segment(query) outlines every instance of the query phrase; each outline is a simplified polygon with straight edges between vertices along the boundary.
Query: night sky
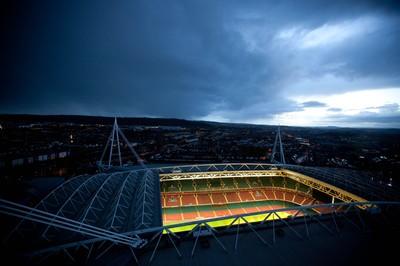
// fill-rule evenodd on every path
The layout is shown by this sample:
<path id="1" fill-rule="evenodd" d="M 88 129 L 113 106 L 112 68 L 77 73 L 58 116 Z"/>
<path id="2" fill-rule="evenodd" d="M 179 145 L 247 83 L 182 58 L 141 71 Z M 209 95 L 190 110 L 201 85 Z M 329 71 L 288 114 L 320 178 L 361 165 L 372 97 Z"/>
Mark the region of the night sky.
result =
<path id="1" fill-rule="evenodd" d="M 120 117 L 154 117 L 274 125 L 305 126 L 400 127 L 400 1 L 334 1 L 312 0 L 301 1 L 169 0 L 150 1 L 122 0 L 111 1 L 95 0 L 31 0 L 27 1 L 8 0 L 0 2 L 0 83 L 1 89 L 0 114 L 69 114 Z"/>

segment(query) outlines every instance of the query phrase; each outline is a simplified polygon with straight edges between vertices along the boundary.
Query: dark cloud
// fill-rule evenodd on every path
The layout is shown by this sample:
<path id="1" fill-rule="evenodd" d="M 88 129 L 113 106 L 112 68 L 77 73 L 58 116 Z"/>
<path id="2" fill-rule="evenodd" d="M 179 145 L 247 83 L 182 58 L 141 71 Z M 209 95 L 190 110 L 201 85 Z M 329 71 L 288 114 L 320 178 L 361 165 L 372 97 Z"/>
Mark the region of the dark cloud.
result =
<path id="1" fill-rule="evenodd" d="M 197 1 L 60 1 L 11 1 L 1 4 L 0 81 L 3 89 L 0 101 L 0 113 L 83 114 L 93 115 L 171 117 L 191 119 L 214 118 L 232 122 L 270 121 L 284 113 L 301 111 L 305 107 L 327 107 L 322 103 L 309 101 L 300 106 L 292 97 L 297 95 L 328 94 L 368 88 L 397 87 L 400 83 L 400 9 L 398 1 Z"/>
<path id="2" fill-rule="evenodd" d="M 380 106 L 367 108 L 363 111 L 356 115 L 335 114 L 326 116 L 326 122 L 331 123 L 334 121 L 350 127 L 383 127 L 400 128 L 400 111 L 399 104 L 395 103 L 393 104 L 387 104 Z M 338 108 L 330 108 L 327 110 L 332 111 L 342 111 Z"/>
<path id="3" fill-rule="evenodd" d="M 371 110 L 376 111 L 382 113 L 393 113 L 398 112 L 400 111 L 398 103 L 392 103 L 390 104 L 386 104 L 381 106 L 373 107 L 366 108 L 366 110 Z"/>
<path id="4" fill-rule="evenodd" d="M 327 111 L 334 112 L 339 112 L 343 110 L 340 108 L 328 108 Z"/>
<path id="5" fill-rule="evenodd" d="M 333 116 L 326 117 L 326 122 L 331 123 L 335 121 L 339 123 L 343 126 L 352 127 L 372 127 L 395 128 L 400 128 L 400 112 L 394 113 L 388 115 L 384 114 L 369 112 L 370 113 L 364 112 L 364 113 L 354 116 L 347 115 Z"/>
<path id="6" fill-rule="evenodd" d="M 316 101 L 306 101 L 308 102 L 303 102 L 301 105 L 302 107 L 309 108 L 324 107 L 328 106 L 324 103 Z"/>

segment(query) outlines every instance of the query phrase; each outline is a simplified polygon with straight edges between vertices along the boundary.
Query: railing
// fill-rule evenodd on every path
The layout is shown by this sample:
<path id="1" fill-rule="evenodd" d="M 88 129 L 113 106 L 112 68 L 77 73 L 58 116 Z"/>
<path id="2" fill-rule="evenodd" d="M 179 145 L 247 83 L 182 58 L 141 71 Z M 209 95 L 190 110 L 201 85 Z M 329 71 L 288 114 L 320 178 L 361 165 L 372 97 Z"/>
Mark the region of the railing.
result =
<path id="1" fill-rule="evenodd" d="M 209 219 L 182 223 L 121 233 L 117 233 L 64 218 L 1 199 L 0 204 L 0 213 L 71 231 L 80 233 L 86 236 L 84 240 L 71 243 L 54 243 L 53 247 L 34 250 L 23 255 L 30 258 L 63 250 L 70 254 L 77 251 L 81 246 L 80 252 L 88 246 L 99 242 L 103 249 L 98 248 L 97 258 L 108 251 L 108 246 L 103 243 L 108 243 L 129 246 L 135 259 L 138 263 L 134 250 L 145 248 L 152 250 L 151 263 L 162 237 L 167 237 L 171 240 L 178 255 L 182 255 L 175 243 L 177 241 L 184 241 L 190 239 L 195 239 L 191 255 L 192 257 L 199 237 L 207 235 L 215 238 L 224 250 L 228 250 L 219 239 L 228 233 L 236 233 L 236 243 L 242 230 L 253 232 L 261 241 L 270 246 L 269 242 L 258 234 L 258 230 L 272 230 L 272 244 L 275 244 L 275 230 L 280 226 L 284 226 L 290 229 L 299 239 L 310 238 L 307 224 L 315 222 L 322 224 L 327 223 L 327 219 L 335 224 L 337 219 L 345 219 L 350 220 L 349 216 L 356 217 L 358 221 L 350 222 L 356 228 L 362 231 L 369 230 L 363 220 L 365 216 L 375 216 L 389 212 L 400 212 L 400 202 L 354 202 L 291 207 Z M 321 214 L 310 214 L 310 208 L 318 208 L 322 210 Z M 372 207 L 364 211 L 359 209 L 358 204 L 367 204 Z M 333 234 L 338 231 L 339 227 L 331 228 L 324 226 L 326 230 Z M 300 222 L 305 226 L 300 230 L 296 229 L 292 224 Z M 289 217 L 283 219 L 282 212 L 291 213 Z M 256 223 L 251 222 L 256 215 L 258 219 Z M 182 228 L 190 228 L 187 230 L 179 230 Z M 72 260 L 74 256 L 70 255 Z"/>

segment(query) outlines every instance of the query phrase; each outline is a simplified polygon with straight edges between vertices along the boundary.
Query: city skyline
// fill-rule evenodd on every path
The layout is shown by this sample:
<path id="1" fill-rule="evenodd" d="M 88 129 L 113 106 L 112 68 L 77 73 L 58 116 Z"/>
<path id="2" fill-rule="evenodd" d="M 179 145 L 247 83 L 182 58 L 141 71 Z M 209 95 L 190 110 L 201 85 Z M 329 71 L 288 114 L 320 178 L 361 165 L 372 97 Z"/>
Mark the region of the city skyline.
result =
<path id="1" fill-rule="evenodd" d="M 400 128 L 400 4 L 396 1 L 309 1 L 254 1 L 243 3 L 239 1 L 168 1 L 119 1 L 115 2 L 97 1 L 33 1 L 28 4 L 17 2 L 2 4 L 0 31 L 3 40 L 0 44 L 0 73 L 3 94 L 0 101 L 0 114 L 81 115 L 117 117 L 150 117 L 268 125 Z"/>

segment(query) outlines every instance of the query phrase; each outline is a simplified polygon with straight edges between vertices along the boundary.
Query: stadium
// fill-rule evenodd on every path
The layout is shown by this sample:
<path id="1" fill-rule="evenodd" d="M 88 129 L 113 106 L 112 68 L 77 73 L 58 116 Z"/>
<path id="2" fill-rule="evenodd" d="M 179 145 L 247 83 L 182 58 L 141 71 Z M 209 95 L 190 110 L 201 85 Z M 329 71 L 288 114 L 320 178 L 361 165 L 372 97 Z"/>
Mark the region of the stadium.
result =
<path id="1" fill-rule="evenodd" d="M 119 138 L 129 143 L 115 121 L 114 127 L 99 163 L 100 172 L 93 175 L 81 175 L 70 179 L 57 187 L 35 206 L 26 206 L 1 199 L 0 212 L 7 224 L 2 246 L 4 254 L 19 263 L 34 265 L 60 264 L 65 265 L 83 264 L 88 265 L 214 265 L 222 263 L 229 265 L 342 265 L 367 263 L 374 259 L 389 263 L 396 258 L 396 242 L 399 236 L 400 195 L 398 188 L 379 182 L 370 173 L 353 170 L 322 167 L 308 167 L 286 164 L 281 144 L 279 157 L 281 161 L 272 160 L 268 163 L 234 163 L 155 166 L 145 165 L 132 147 L 128 146 L 140 164 L 136 168 L 122 165 Z M 275 144 L 281 143 L 279 128 Z M 113 147 L 118 148 L 117 152 L 113 155 Z M 103 159 L 108 157 L 108 161 L 104 165 Z"/>

